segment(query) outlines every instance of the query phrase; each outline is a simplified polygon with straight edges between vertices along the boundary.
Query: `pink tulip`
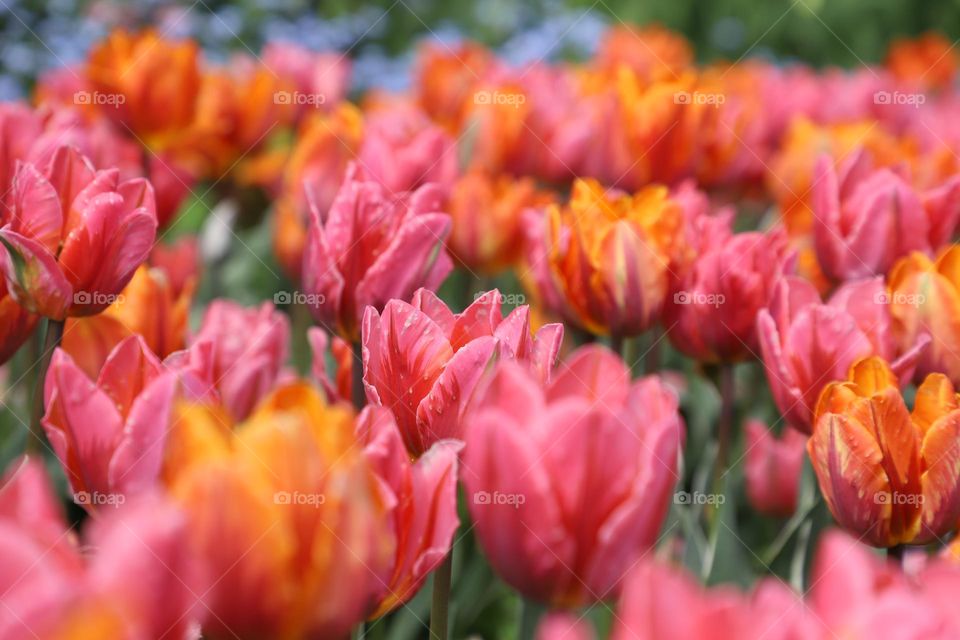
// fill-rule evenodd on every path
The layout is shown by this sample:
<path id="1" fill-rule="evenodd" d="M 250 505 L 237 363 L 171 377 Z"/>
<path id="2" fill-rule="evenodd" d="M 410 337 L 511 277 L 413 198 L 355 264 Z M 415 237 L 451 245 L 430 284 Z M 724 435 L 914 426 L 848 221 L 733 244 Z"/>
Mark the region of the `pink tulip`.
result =
<path id="1" fill-rule="evenodd" d="M 7 221 L 12 213 L 13 203 L 12 185 L 19 161 L 25 160 L 32 146 L 41 133 L 43 126 L 38 115 L 25 104 L 15 103 L 0 103 L 0 137 L 4 142 L 0 147 L 0 221 Z"/>
<path id="2" fill-rule="evenodd" d="M 894 333 L 888 293 L 881 278 L 854 281 L 841 286 L 825 305 L 811 282 L 790 275 L 778 282 L 768 308 L 759 311 L 757 322 L 761 350 L 769 384 L 780 412 L 791 426 L 806 433 L 811 433 L 814 408 L 821 391 L 830 381 L 845 379 L 850 366 L 861 358 L 877 355 L 892 363 L 893 372 L 906 383 L 911 378 L 918 359 L 930 338 L 923 336 L 907 352 L 901 352 Z"/>
<path id="3" fill-rule="evenodd" d="M 459 521 L 457 514 L 457 455 L 463 444 L 458 440 L 442 440 L 435 443 L 415 462 L 410 459 L 392 414 L 382 407 L 368 406 L 360 415 L 357 425 L 358 437 L 368 458 L 390 494 L 392 524 L 398 543 L 386 595 L 370 618 L 382 616 L 408 600 L 420 589 L 430 572 L 437 568 L 450 552 Z"/>
<path id="4" fill-rule="evenodd" d="M 661 638 L 677 638 L 705 640 L 732 638 L 747 640 L 797 640 L 810 637 L 811 625 L 798 596 L 781 583 L 770 579 L 759 583 L 751 597 L 730 586 L 720 586 L 706 589 L 682 571 L 649 559 L 642 563 L 631 573 L 624 589 L 612 638 L 616 640 L 655 640 Z"/>
<path id="5" fill-rule="evenodd" d="M 596 635 L 585 615 L 577 617 L 569 613 L 550 613 L 543 618 L 537 627 L 536 640 L 594 640 Z"/>
<path id="6" fill-rule="evenodd" d="M 779 438 L 775 437 L 764 423 L 758 420 L 748 420 L 745 424 L 746 445 L 745 458 L 745 471 L 747 496 L 752 507 L 763 514 L 780 517 L 788 517 L 796 511 L 799 485 L 805 452 L 806 436 L 795 430 L 787 428 Z"/>
<path id="7" fill-rule="evenodd" d="M 935 599 L 926 593 L 926 589 L 909 580 L 893 565 L 875 556 L 868 547 L 844 533 L 830 531 L 822 538 L 813 565 L 810 581 L 812 587 L 808 601 L 818 623 L 826 628 L 821 637 L 875 638 L 892 640 L 906 638 L 955 638 L 960 631 L 956 623 L 955 598 L 944 604 L 942 597 Z M 960 572 L 954 568 L 953 586 L 957 585 Z"/>
<path id="8" fill-rule="evenodd" d="M 354 355 L 350 345 L 338 336 L 333 336 L 332 340 L 324 330 L 318 327 L 312 327 L 307 330 L 307 337 L 312 350 L 311 373 L 314 380 L 321 386 L 329 403 L 343 402 L 352 403 L 352 394 Z M 331 378 L 327 365 L 327 356 L 329 352 L 337 366 L 334 377 Z"/>
<path id="9" fill-rule="evenodd" d="M 85 532 L 83 551 L 64 520 L 54 491 L 39 461 L 25 459 L 13 465 L 0 492 L 0 552 L 5 560 L 0 571 L 0 592 L 5 606 L 0 607 L 0 640 L 27 638 L 108 637 L 124 640 L 165 637 L 185 638 L 203 618 L 199 599 L 201 579 L 196 560 L 183 543 L 187 522 L 182 512 L 155 494 L 145 495 L 93 522 Z"/>
<path id="10" fill-rule="evenodd" d="M 482 294 L 462 313 L 454 315 L 432 291 L 421 289 L 414 294 L 410 304 L 395 299 L 387 303 L 381 314 L 369 306 L 363 318 L 362 354 L 366 395 L 370 403 L 385 406 L 393 412 L 407 448 L 414 455 L 422 454 L 437 440 L 463 437 L 463 419 L 472 403 L 477 386 L 488 367 L 497 357 L 518 359 L 530 364 L 541 378 L 548 377 L 562 341 L 562 325 L 545 325 L 531 338 L 528 307 L 520 306 L 504 318 L 500 310 L 501 294 L 495 290 Z"/>
<path id="11" fill-rule="evenodd" d="M 484 554 L 501 577 L 524 596 L 557 606 L 577 606 L 617 596 L 625 571 L 654 545 L 678 477 L 677 459 L 685 436 L 677 398 L 655 375 L 631 383 L 628 369 L 620 359 L 601 346 L 586 346 L 575 352 L 546 384 L 518 363 L 504 362 L 496 370 L 468 423 L 462 476 L 469 499 L 469 507 Z"/>
<path id="12" fill-rule="evenodd" d="M 346 54 L 328 53 L 318 53 L 292 43 L 284 42 L 273 42 L 265 45 L 260 58 L 263 64 L 272 74 L 289 83 L 293 89 L 303 94 L 317 97 L 314 101 L 319 107 L 329 110 L 343 100 L 349 88 L 351 72 L 351 60 Z M 300 104 L 298 111 L 305 111 L 310 105 Z"/>
<path id="13" fill-rule="evenodd" d="M 290 328 L 287 316 L 274 308 L 272 303 L 266 302 L 256 308 L 246 308 L 230 300 L 217 299 L 208 306 L 199 330 L 192 339 L 190 348 L 202 360 L 210 359 L 198 366 L 207 373 L 198 376 L 207 380 L 219 393 L 223 405 L 235 421 L 242 421 L 251 413 L 259 401 L 273 389 L 277 382 L 289 354 Z M 196 350 L 197 346 L 206 342 L 210 344 L 210 350 Z"/>
<path id="14" fill-rule="evenodd" d="M 835 167 L 832 159 L 825 156 L 818 159 L 812 197 L 812 211 L 814 215 L 814 245 L 820 266 L 828 277 L 840 281 L 854 278 L 885 274 L 897 259 L 913 251 L 931 254 L 951 239 L 960 219 L 960 177 L 955 177 L 933 190 L 918 193 L 901 175 L 890 169 L 872 169 L 868 154 L 860 149 Z"/>
<path id="15" fill-rule="evenodd" d="M 394 196 L 379 184 L 362 178 L 352 165 L 324 222 L 320 223 L 321 213 L 311 206 L 312 219 L 303 260 L 303 285 L 307 294 L 315 298 L 309 306 L 315 318 L 352 343 L 359 340 L 359 321 L 367 305 L 380 311 L 391 298 L 406 300 L 420 287 L 436 289 L 452 268 L 452 262 L 443 247 L 451 225 L 450 217 L 442 212 L 442 198 L 437 187 L 428 184 L 409 194 Z"/>
<path id="16" fill-rule="evenodd" d="M 664 323 L 674 346 L 689 356 L 705 362 L 734 362 L 758 355 L 756 324 L 757 312 L 768 304 L 776 284 L 783 275 L 793 270 L 794 254 L 790 251 L 785 233 L 780 228 L 767 232 L 748 232 L 731 235 L 710 219 L 711 223 L 703 225 L 696 258 L 691 265 L 682 267 L 675 280 L 672 298 L 666 302 Z"/>
<path id="17" fill-rule="evenodd" d="M 156 235 L 157 221 L 152 188 L 146 180 L 138 179 L 121 182 L 117 169 L 95 171 L 89 161 L 71 148 L 61 146 L 45 168 L 25 163 L 18 168 L 13 185 L 13 214 L 0 230 L 0 240 L 4 248 L 0 265 L 14 298 L 29 311 L 57 320 L 70 316 L 94 315 L 110 305 L 130 280 L 135 270 L 148 256 Z"/>
<path id="18" fill-rule="evenodd" d="M 124 495 L 145 489 L 154 483 L 160 471 L 166 434 L 176 386 L 176 376 L 166 370 L 140 337 L 135 335 L 123 340 L 109 355 L 95 382 L 89 379 L 66 352 L 59 348 L 54 354 L 45 381 L 44 397 L 46 410 L 42 423 L 54 451 L 63 465 L 76 503 L 91 511 L 107 506 L 122 504 Z"/>
<path id="19" fill-rule="evenodd" d="M 357 160 L 368 175 L 393 193 L 413 191 L 427 184 L 437 184 L 446 195 L 452 187 L 458 173 L 456 145 L 452 137 L 437 125 L 432 124 L 425 114 L 410 106 L 402 105 L 393 108 L 385 108 L 373 113 L 365 124 L 364 138 Z"/>

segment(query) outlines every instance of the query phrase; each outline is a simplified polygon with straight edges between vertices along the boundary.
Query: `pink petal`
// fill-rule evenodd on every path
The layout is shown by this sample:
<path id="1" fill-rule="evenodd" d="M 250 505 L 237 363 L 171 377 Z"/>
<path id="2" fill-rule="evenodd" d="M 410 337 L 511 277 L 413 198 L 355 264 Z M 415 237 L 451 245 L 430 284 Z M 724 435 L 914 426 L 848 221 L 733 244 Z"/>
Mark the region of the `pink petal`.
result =
<path id="1" fill-rule="evenodd" d="M 73 289 L 61 270 L 54 256 L 35 240 L 23 236 L 13 231 L 8 226 L 0 229 L 0 240 L 5 250 L 1 253 L 0 268 L 7 280 L 11 294 L 18 303 L 29 311 L 60 321 L 66 317 L 67 310 L 73 301 Z"/>

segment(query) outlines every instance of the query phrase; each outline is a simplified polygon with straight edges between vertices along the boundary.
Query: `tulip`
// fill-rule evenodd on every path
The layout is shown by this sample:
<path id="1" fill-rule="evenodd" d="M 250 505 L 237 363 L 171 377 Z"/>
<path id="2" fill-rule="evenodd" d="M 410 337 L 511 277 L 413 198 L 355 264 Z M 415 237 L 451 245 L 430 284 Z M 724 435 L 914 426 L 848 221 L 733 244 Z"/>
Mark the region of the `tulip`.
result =
<path id="1" fill-rule="evenodd" d="M 596 636 L 589 622 L 582 617 L 575 617 L 569 613 L 549 613 L 538 625 L 535 638 L 539 640 L 594 640 Z"/>
<path id="2" fill-rule="evenodd" d="M 760 513 L 778 517 L 788 517 L 796 511 L 799 484 L 805 452 L 806 436 L 793 429 L 786 429 L 779 438 L 775 437 L 764 423 L 758 420 L 748 420 L 745 424 L 746 447 L 745 454 L 745 472 L 747 496 L 752 507 Z"/>
<path id="3" fill-rule="evenodd" d="M 25 459 L 12 465 L 0 493 L 4 507 L 0 512 L 0 549 L 5 559 L 0 581 L 5 606 L 0 611 L 0 638 L 80 638 L 109 637 L 124 640 L 166 636 L 185 637 L 202 619 L 199 603 L 200 577 L 193 558 L 181 543 L 187 526 L 183 513 L 158 495 L 146 496 L 97 520 L 84 531 L 84 553 L 64 519 L 56 494 L 39 461 Z"/>
<path id="4" fill-rule="evenodd" d="M 202 592 L 211 614 L 204 637 L 332 638 L 345 636 L 382 598 L 396 544 L 390 530 L 389 498 L 353 434 L 354 422 L 350 409 L 325 406 L 316 390 L 298 383 L 277 388 L 242 425 L 225 426 L 216 408 L 203 405 L 181 405 L 171 436 L 164 476 L 173 497 L 188 514 L 190 525 L 184 543 L 194 550 L 212 581 Z"/>
<path id="5" fill-rule="evenodd" d="M 663 80 L 674 78 L 693 64 L 693 52 L 689 42 L 680 34 L 656 25 L 640 29 L 625 25 L 609 29 L 604 33 L 593 64 L 612 74 L 625 66 L 640 77 L 650 80 Z"/>
<path id="6" fill-rule="evenodd" d="M 316 299 L 309 307 L 315 318 L 352 343 L 359 340 L 359 321 L 367 305 L 381 311 L 389 299 L 407 300 L 420 287 L 436 289 L 450 271 L 452 263 L 442 246 L 450 230 L 450 217 L 442 213 L 439 189 L 428 185 L 399 198 L 392 196 L 379 184 L 360 178 L 356 169 L 351 169 L 323 223 L 319 211 L 313 208 L 308 240 L 303 259 L 303 283 L 305 291 Z"/>
<path id="7" fill-rule="evenodd" d="M 148 255 L 156 234 L 157 223 L 152 190 L 148 182 L 138 179 L 121 182 L 116 169 L 95 171 L 88 161 L 71 148 L 63 147 L 53 157 L 45 174 L 29 163 L 20 167 L 14 180 L 14 214 L 0 230 L 0 240 L 5 250 L 0 264 L 12 296 L 26 309 L 55 320 L 98 313 L 111 304 Z"/>
<path id="8" fill-rule="evenodd" d="M 393 495 L 395 504 L 392 510 L 392 526 L 398 541 L 393 567 L 387 585 L 387 594 L 370 617 L 376 618 L 398 607 L 416 594 L 430 573 L 437 568 L 450 552 L 459 522 L 457 515 L 457 455 L 462 446 L 461 441 L 439 440 L 415 462 L 411 462 L 392 414 L 386 408 L 369 406 L 360 414 L 357 424 L 357 435 L 376 472 Z"/>
<path id="9" fill-rule="evenodd" d="M 319 212 L 321 222 L 325 222 L 348 169 L 349 163 L 353 160 L 362 140 L 362 115 L 358 109 L 348 103 L 339 104 L 330 114 L 313 114 L 304 121 L 285 167 L 282 179 L 281 196 L 277 204 L 273 247 L 282 267 L 293 280 L 300 280 L 304 249 L 307 239 L 311 207 Z"/>
<path id="10" fill-rule="evenodd" d="M 175 296 L 180 297 L 189 289 L 195 286 L 201 275 L 202 259 L 200 255 L 198 238 L 192 236 L 185 236 L 169 244 L 159 243 L 152 249 L 149 260 L 150 266 L 162 270 Z"/>
<path id="11" fill-rule="evenodd" d="M 358 155 L 358 161 L 370 178 L 380 183 L 388 192 L 395 193 L 414 191 L 427 184 L 439 185 L 445 195 L 452 186 L 458 172 L 455 140 L 450 135 L 431 123 L 424 114 L 413 108 L 401 106 L 378 110 L 371 114 L 366 124 L 363 142 Z"/>
<path id="12" fill-rule="evenodd" d="M 930 374 L 917 389 L 914 410 L 908 412 L 891 369 L 882 359 L 875 356 L 857 362 L 849 370 L 847 381 L 830 383 L 823 391 L 817 406 L 813 435 L 807 446 L 822 492 L 834 517 L 841 526 L 874 546 L 889 547 L 901 544 L 925 544 L 952 531 L 960 514 L 960 474 L 955 460 L 960 459 L 960 397 L 943 374 Z"/>
<path id="13" fill-rule="evenodd" d="M 812 565 L 808 604 L 822 630 L 820 637 L 873 638 L 946 638 L 956 635 L 959 629 L 954 599 L 943 597 L 955 588 L 960 574 L 942 565 L 911 579 L 888 562 L 876 557 L 869 548 L 840 531 L 829 531 L 822 537 Z M 952 584 L 948 584 L 948 574 L 953 574 Z M 940 594 L 939 586 L 948 587 Z"/>
<path id="14" fill-rule="evenodd" d="M 949 88 L 953 81 L 958 67 L 958 59 L 950 40 L 935 32 L 928 32 L 914 39 L 899 38 L 893 41 L 884 64 L 899 81 L 908 85 L 915 85 L 922 89 L 934 88 L 939 89 Z"/>
<path id="15" fill-rule="evenodd" d="M 523 243 L 522 212 L 529 207 L 545 206 L 553 200 L 548 194 L 537 192 L 533 180 L 523 179 L 516 180 L 503 175 L 494 179 L 480 172 L 471 172 L 457 180 L 450 198 L 449 208 L 453 226 L 448 242 L 451 255 L 470 270 L 490 274 L 495 274 L 516 263 L 520 256 Z"/>
<path id="16" fill-rule="evenodd" d="M 330 337 L 323 329 L 316 327 L 310 327 L 307 331 L 307 337 L 312 351 L 311 372 L 313 378 L 323 390 L 329 403 L 344 402 L 351 403 L 353 396 L 353 361 L 354 355 L 350 344 L 337 336 Z M 327 360 L 328 352 L 337 366 L 335 373 L 332 379 L 328 371 Z"/>
<path id="17" fill-rule="evenodd" d="M 457 131 L 464 125 L 464 115 L 470 101 L 474 99 L 474 85 L 498 63 L 490 50 L 474 42 L 466 41 L 452 47 L 446 44 L 426 44 L 421 49 L 416 60 L 416 92 L 419 106 L 434 120 L 453 133 Z"/>
<path id="18" fill-rule="evenodd" d="M 682 226 L 682 207 L 670 198 L 666 187 L 648 187 L 632 196 L 606 190 L 595 180 L 576 180 L 569 204 L 563 207 L 551 206 L 543 219 L 531 223 L 545 225 L 540 232 L 530 231 L 531 237 L 540 239 L 531 245 L 528 261 L 536 269 L 539 262 L 544 266 L 538 272 L 538 289 L 542 291 L 556 290 L 561 298 L 561 308 L 555 309 L 571 322 L 593 333 L 623 337 L 642 333 L 658 320 L 668 292 L 669 262 L 677 248 Z"/>
<path id="19" fill-rule="evenodd" d="M 918 193 L 902 178 L 888 168 L 871 171 L 868 157 L 862 150 L 853 154 L 835 169 L 830 157 L 821 157 L 816 167 L 816 180 L 813 192 L 814 239 L 818 260 L 827 276 L 838 281 L 886 273 L 896 259 L 913 251 L 930 253 L 950 240 L 960 220 L 960 177 L 951 180 L 932 192 Z"/>
<path id="20" fill-rule="evenodd" d="M 776 284 L 782 276 L 793 269 L 794 255 L 789 249 L 786 236 L 781 228 L 766 232 L 747 232 L 730 235 L 713 229 L 713 236 L 701 238 L 700 252 L 694 262 L 676 277 L 672 297 L 665 306 L 664 321 L 673 345 L 682 352 L 701 361 L 730 363 L 758 355 L 756 320 L 758 311 L 768 305 Z"/>
<path id="21" fill-rule="evenodd" d="M 198 47 L 194 42 L 168 40 L 151 30 L 135 34 L 117 29 L 90 52 L 86 72 L 95 90 L 103 94 L 123 98 L 114 101 L 105 112 L 137 133 L 150 144 L 155 136 L 183 129 L 191 124 L 195 116 L 195 102 L 202 83 Z"/>
<path id="22" fill-rule="evenodd" d="M 942 372 L 956 384 L 960 384 L 960 332 L 957 328 L 960 317 L 960 273 L 956 266 L 960 257 L 960 245 L 951 245 L 943 248 L 934 261 L 920 253 L 914 253 L 902 259 L 894 266 L 889 275 L 889 288 L 890 312 L 894 319 L 894 328 L 901 345 L 911 344 L 928 334 L 931 339 L 930 344 L 919 357 L 916 373 L 918 379 L 935 372 Z"/>
<path id="23" fill-rule="evenodd" d="M 130 282 L 113 304 L 98 315 L 84 318 L 71 318 L 67 321 L 61 346 L 90 378 L 94 378 L 112 349 L 124 339 L 135 334 L 141 337 L 150 351 L 160 358 L 164 358 L 174 352 L 184 348 L 188 326 L 188 314 L 194 286 L 192 282 L 187 282 L 183 291 L 176 292 L 165 271 L 141 265 Z"/>
<path id="24" fill-rule="evenodd" d="M 134 493 L 152 485 L 158 476 L 177 378 L 164 367 L 139 336 L 131 336 L 120 343 L 110 354 L 95 381 L 90 379 L 64 350 L 58 349 L 53 355 L 44 388 L 45 412 L 42 424 L 54 451 L 64 467 L 75 501 L 92 512 L 100 506 L 98 497 L 113 507 L 127 493 Z"/>
<path id="25" fill-rule="evenodd" d="M 880 277 L 844 283 L 824 305 L 814 286 L 801 278 L 786 276 L 777 284 L 769 307 L 760 311 L 757 320 L 757 329 L 768 382 L 780 412 L 791 426 L 807 434 L 812 433 L 814 408 L 821 391 L 827 383 L 844 378 L 851 365 L 858 360 L 874 354 L 892 362 L 891 367 L 898 379 L 908 382 L 930 339 L 920 335 L 908 350 L 900 352 L 894 332 L 891 299 Z"/>
<path id="26" fill-rule="evenodd" d="M 617 640 L 653 640 L 659 638 L 693 638 L 709 640 L 733 637 L 749 640 L 789 640 L 797 638 L 830 637 L 816 635 L 815 617 L 808 614 L 799 596 L 779 581 L 772 579 L 762 580 L 749 595 L 738 592 L 736 588 L 724 585 L 706 589 L 682 571 L 648 559 L 630 573 L 621 600 L 612 639 Z"/>
<path id="27" fill-rule="evenodd" d="M 199 330 L 190 341 L 192 349 L 205 342 L 211 343 L 210 362 L 204 367 L 209 373 L 209 380 L 218 391 L 224 406 L 235 421 L 240 421 L 248 416 L 260 400 L 270 392 L 276 384 L 288 356 L 290 339 L 290 327 L 288 317 L 267 301 L 257 308 L 245 308 L 229 300 L 221 299 L 214 301 L 208 306 Z M 206 352 L 200 349 L 197 354 L 202 357 Z"/>
<path id="28" fill-rule="evenodd" d="M 464 437 L 463 420 L 474 400 L 474 392 L 491 362 L 498 357 L 519 359 L 529 364 L 541 378 L 548 378 L 562 341 L 562 325 L 546 325 L 531 337 L 528 306 L 518 307 L 504 319 L 500 310 L 501 294 L 495 290 L 482 294 L 460 314 L 453 314 L 435 294 L 424 288 L 414 294 L 410 304 L 395 299 L 387 303 L 381 314 L 369 306 L 363 318 L 362 358 L 364 370 L 363 380 L 367 399 L 371 404 L 385 406 L 393 413 L 407 449 L 414 455 L 420 455 L 438 440 Z"/>
<path id="29" fill-rule="evenodd" d="M 0 277 L 0 364 L 7 362 L 27 340 L 32 335 L 38 319 L 36 315 L 30 313 L 24 309 L 10 296 L 5 280 Z"/>
<path id="30" fill-rule="evenodd" d="M 556 606 L 573 607 L 617 596 L 625 571 L 654 545 L 678 477 L 678 457 L 685 436 L 677 398 L 655 375 L 631 383 L 625 363 L 601 346 L 586 346 L 575 352 L 546 385 L 515 362 L 500 363 L 469 421 L 461 476 L 469 497 L 469 507 L 481 547 L 497 573 L 524 596 Z"/>

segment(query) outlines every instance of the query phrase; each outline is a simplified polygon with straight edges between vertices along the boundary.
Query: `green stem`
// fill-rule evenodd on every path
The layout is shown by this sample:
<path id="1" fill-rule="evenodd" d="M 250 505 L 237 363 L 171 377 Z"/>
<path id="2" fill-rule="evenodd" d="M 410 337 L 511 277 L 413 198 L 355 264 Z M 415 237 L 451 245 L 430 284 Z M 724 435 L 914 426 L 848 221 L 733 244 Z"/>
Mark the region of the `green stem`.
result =
<path id="1" fill-rule="evenodd" d="M 624 349 L 625 341 L 623 336 L 619 334 L 611 334 L 610 339 L 610 346 L 613 351 L 617 354 L 622 357 L 624 356 Z"/>
<path id="2" fill-rule="evenodd" d="M 718 428 L 718 450 L 715 470 L 717 479 L 726 469 L 728 460 L 733 428 L 735 396 L 736 391 L 735 387 L 734 364 L 725 363 L 720 366 L 719 376 L 720 380 L 721 407 Z"/>
<path id="3" fill-rule="evenodd" d="M 643 371 L 645 375 L 656 373 L 661 369 L 661 343 L 663 339 L 663 334 L 660 329 L 654 328 L 649 334 L 651 342 L 644 356 Z"/>
<path id="4" fill-rule="evenodd" d="M 453 548 L 434 573 L 430 625 L 430 640 L 447 640 L 448 618 L 448 610 L 451 580 L 453 556 Z"/>
<path id="5" fill-rule="evenodd" d="M 44 344 L 40 354 L 39 370 L 33 391 L 32 411 L 29 436 L 26 449 L 30 452 L 39 452 L 44 443 L 41 422 L 44 412 L 44 388 L 46 376 L 54 350 L 59 346 L 63 333 L 65 321 L 48 319 L 46 325 Z"/>
<path id="6" fill-rule="evenodd" d="M 532 640 L 535 636 L 538 623 L 544 610 L 543 606 L 536 602 L 523 598 L 520 605 L 521 610 L 520 614 L 519 640 Z"/>

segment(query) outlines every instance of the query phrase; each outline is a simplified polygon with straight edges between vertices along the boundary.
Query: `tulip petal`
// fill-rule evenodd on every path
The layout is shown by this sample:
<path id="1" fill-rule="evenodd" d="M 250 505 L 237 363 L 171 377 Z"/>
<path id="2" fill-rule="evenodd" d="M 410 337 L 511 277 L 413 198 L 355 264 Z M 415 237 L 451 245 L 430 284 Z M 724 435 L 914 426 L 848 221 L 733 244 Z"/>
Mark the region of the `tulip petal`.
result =
<path id="1" fill-rule="evenodd" d="M 132 335 L 121 342 L 110 352 L 97 378 L 97 385 L 114 403 L 121 416 L 127 416 L 134 402 L 149 383 L 162 372 L 162 363 L 150 350 L 141 336 Z"/>
<path id="2" fill-rule="evenodd" d="M 34 240 L 50 253 L 55 255 L 59 247 L 63 222 L 59 196 L 54 188 L 31 164 L 21 165 L 15 177 L 13 186 L 14 198 L 14 220 L 13 227 L 23 236 Z"/>
<path id="3" fill-rule="evenodd" d="M 577 350 L 570 359 L 560 364 L 547 391 L 547 398 L 552 401 L 563 397 L 572 396 L 585 397 L 598 402 L 605 402 L 612 406 L 620 404 L 627 398 L 630 376 L 621 359 L 606 348 L 598 345 L 591 345 Z"/>
<path id="4" fill-rule="evenodd" d="M 0 241 L 5 249 L 0 257 L 0 268 L 6 278 L 14 299 L 29 311 L 56 320 L 63 320 L 72 301 L 73 289 L 57 263 L 56 259 L 37 242 L 12 231 L 8 226 L 0 229 Z"/>
<path id="5" fill-rule="evenodd" d="M 156 378 L 138 394 L 126 419 L 122 435 L 109 469 L 110 485 L 122 491 L 139 491 L 154 484 L 159 476 L 164 454 L 164 446 L 170 425 L 170 416 L 177 384 L 176 374 L 168 372 Z"/>

